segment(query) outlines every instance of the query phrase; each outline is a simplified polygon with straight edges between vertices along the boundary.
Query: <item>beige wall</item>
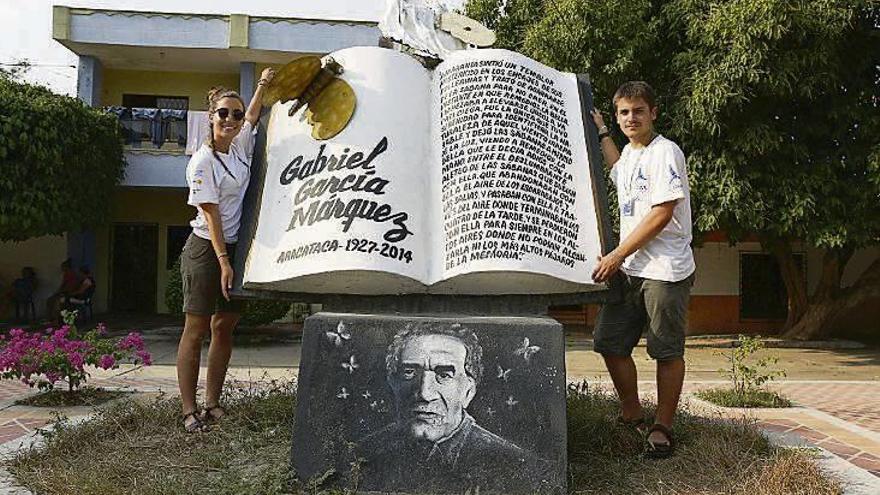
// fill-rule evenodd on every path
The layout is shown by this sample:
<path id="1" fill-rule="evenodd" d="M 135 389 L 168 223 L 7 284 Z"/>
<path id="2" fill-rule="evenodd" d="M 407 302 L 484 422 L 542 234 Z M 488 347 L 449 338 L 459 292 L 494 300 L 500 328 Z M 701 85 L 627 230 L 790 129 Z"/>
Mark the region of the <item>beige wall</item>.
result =
<path id="1" fill-rule="evenodd" d="M 186 190 L 154 190 L 120 189 L 114 193 L 112 212 L 112 223 L 135 223 L 154 224 L 158 226 L 157 287 L 157 311 L 161 313 L 167 312 L 164 302 L 167 273 L 166 267 L 167 255 L 167 226 L 186 226 L 195 215 L 195 210 L 186 204 L 187 194 Z M 96 278 L 106 283 L 99 283 L 95 311 L 105 311 L 109 305 L 109 288 L 111 284 L 112 226 L 108 226 L 97 231 L 97 257 Z"/>
<path id="2" fill-rule="evenodd" d="M 60 284 L 60 265 L 67 257 L 67 241 L 65 236 L 44 236 L 26 240 L 21 242 L 0 242 L 0 292 L 5 292 L 16 278 L 20 277 L 22 267 L 31 266 L 35 269 L 38 281 L 38 287 L 34 300 L 38 317 L 43 317 L 45 313 L 45 302 L 48 296 L 56 290 Z M 0 315 L 0 320 L 4 320 L 7 315 Z M 10 310 L 14 313 L 14 306 Z"/>
<path id="3" fill-rule="evenodd" d="M 239 73 L 195 73 L 173 72 L 153 72 L 128 70 L 106 69 L 103 75 L 101 102 L 105 106 L 117 106 L 122 104 L 122 97 L 123 93 L 134 94 L 189 97 L 189 110 L 206 110 L 206 93 L 212 86 L 223 86 L 237 91 L 239 87 Z"/>

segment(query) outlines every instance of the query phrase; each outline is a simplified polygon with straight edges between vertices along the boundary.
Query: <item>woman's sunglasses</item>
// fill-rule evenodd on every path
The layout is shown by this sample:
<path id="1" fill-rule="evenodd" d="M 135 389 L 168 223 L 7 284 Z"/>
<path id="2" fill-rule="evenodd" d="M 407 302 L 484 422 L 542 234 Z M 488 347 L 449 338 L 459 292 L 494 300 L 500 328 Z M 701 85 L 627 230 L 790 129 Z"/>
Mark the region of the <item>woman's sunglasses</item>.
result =
<path id="1" fill-rule="evenodd" d="M 241 121 L 245 116 L 245 112 L 241 110 L 235 108 L 231 113 L 233 120 L 237 121 Z M 225 120 L 230 114 L 230 109 L 224 107 L 216 110 L 217 115 L 221 120 Z"/>

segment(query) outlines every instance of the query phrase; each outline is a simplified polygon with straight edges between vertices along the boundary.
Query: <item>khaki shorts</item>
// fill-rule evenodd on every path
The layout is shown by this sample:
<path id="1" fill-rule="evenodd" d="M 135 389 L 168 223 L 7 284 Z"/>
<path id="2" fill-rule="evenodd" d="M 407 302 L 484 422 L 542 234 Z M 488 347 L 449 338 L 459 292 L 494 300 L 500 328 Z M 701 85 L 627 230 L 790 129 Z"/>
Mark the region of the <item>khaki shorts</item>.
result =
<path id="1" fill-rule="evenodd" d="M 624 274 L 623 300 L 615 304 L 604 304 L 597 318 L 596 327 L 593 334 L 595 351 L 603 355 L 620 356 L 629 356 L 641 337 L 643 331 L 647 330 L 647 350 L 650 357 L 660 361 L 683 357 L 690 293 L 694 278 L 693 274 L 683 280 L 676 282 L 668 282 L 629 276 Z"/>
<path id="2" fill-rule="evenodd" d="M 181 263 L 180 267 L 183 284 L 183 312 L 198 315 L 211 315 L 218 312 L 235 313 L 241 313 L 242 301 L 238 300 L 227 301 L 222 295 L 220 283 L 220 265 L 210 241 L 191 234 L 187 240 L 181 254 Z M 226 248 L 231 260 L 234 256 L 235 244 L 227 244 Z"/>

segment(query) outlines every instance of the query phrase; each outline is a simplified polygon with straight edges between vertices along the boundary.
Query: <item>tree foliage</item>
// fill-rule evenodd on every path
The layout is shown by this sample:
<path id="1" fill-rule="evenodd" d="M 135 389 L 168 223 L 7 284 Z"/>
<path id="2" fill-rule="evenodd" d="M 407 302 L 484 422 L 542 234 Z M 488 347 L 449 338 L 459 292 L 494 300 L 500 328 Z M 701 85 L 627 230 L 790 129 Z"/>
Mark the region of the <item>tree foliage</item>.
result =
<path id="1" fill-rule="evenodd" d="M 560 70 L 590 73 L 598 108 L 610 116 L 610 96 L 623 80 L 648 80 L 659 93 L 660 117 L 656 125 L 663 133 L 680 143 L 688 157 L 695 225 L 701 231 L 724 230 L 735 240 L 745 234 L 756 234 L 780 262 L 791 299 L 788 327 L 793 327 L 814 307 L 834 301 L 851 303 L 880 294 L 880 263 L 875 263 L 852 288 L 841 288 L 840 275 L 854 250 L 880 244 L 880 80 L 880 3 L 876 0 L 709 0 L 470 0 L 467 12 L 496 30 L 500 46 L 515 50 Z M 821 289 L 809 299 L 791 253 L 796 240 L 825 252 Z M 833 310 L 807 333 L 827 332 Z"/>
<path id="2" fill-rule="evenodd" d="M 0 202 L 0 241 L 17 241 L 37 236 L 75 231 L 102 224 L 107 220 L 112 189 L 122 179 L 125 164 L 119 127 L 116 117 L 86 106 L 79 99 L 55 94 L 43 87 L 17 82 L 6 72 L 0 75 Z"/>

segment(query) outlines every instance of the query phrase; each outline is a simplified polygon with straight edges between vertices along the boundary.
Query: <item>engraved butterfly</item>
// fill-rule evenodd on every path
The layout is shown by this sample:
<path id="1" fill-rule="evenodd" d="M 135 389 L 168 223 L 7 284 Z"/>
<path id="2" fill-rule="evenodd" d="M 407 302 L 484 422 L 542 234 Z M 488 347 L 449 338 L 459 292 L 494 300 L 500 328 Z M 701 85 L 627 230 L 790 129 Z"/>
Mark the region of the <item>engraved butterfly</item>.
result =
<path id="1" fill-rule="evenodd" d="M 525 337 L 520 347 L 515 350 L 514 353 L 515 355 L 522 356 L 526 362 L 529 362 L 532 356 L 540 351 L 542 348 L 536 345 L 531 345 L 529 338 Z"/>
<path id="2" fill-rule="evenodd" d="M 334 332 L 333 330 L 325 332 L 325 334 L 329 342 L 331 342 L 337 347 L 341 346 L 343 342 L 351 339 L 351 335 L 345 326 L 344 322 L 340 321 L 337 326 L 336 330 Z"/>
<path id="3" fill-rule="evenodd" d="M 341 363 L 341 367 L 346 370 L 349 374 L 353 374 L 359 367 L 359 364 L 357 363 L 354 355 L 351 355 L 348 361 Z"/>
<path id="4" fill-rule="evenodd" d="M 498 370 L 497 378 L 501 379 L 506 382 L 507 382 L 512 369 L 506 369 L 506 370 L 499 365 L 497 366 Z"/>
<path id="5" fill-rule="evenodd" d="M 511 394 L 505 403 L 508 407 L 512 408 L 513 407 L 519 403 L 518 399 L 517 401 Z"/>
<path id="6" fill-rule="evenodd" d="M 342 387 L 340 391 L 336 396 L 337 398 L 345 400 L 346 399 L 350 396 L 350 394 L 346 389 L 345 387 Z"/>
<path id="7" fill-rule="evenodd" d="M 278 71 L 266 89 L 262 102 L 268 109 L 277 102 L 285 103 L 295 99 L 288 112 L 288 116 L 293 116 L 300 108 L 307 107 L 305 116 L 312 129 L 312 137 L 317 140 L 325 140 L 334 137 L 346 127 L 351 119 L 356 105 L 356 97 L 354 91 L 348 83 L 337 77 L 343 73 L 343 67 L 330 56 L 322 63 L 320 56 L 304 56 L 291 61 Z"/>

